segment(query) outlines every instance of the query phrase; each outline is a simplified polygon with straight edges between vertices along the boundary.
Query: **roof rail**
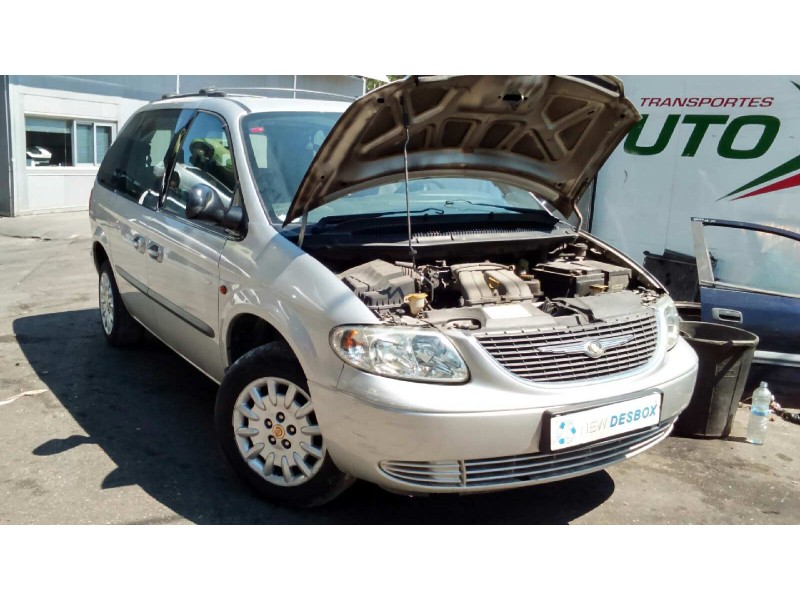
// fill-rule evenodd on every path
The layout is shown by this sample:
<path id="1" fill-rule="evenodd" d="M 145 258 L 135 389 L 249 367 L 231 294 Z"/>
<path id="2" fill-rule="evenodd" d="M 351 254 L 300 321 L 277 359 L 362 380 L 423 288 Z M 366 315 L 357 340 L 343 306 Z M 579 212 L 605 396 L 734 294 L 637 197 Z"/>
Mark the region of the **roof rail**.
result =
<path id="1" fill-rule="evenodd" d="M 166 93 L 161 96 L 162 100 L 169 99 L 195 97 L 195 96 L 222 97 L 226 96 L 230 93 L 236 93 L 239 91 L 272 91 L 292 93 L 295 98 L 297 93 L 321 95 L 331 97 L 345 99 L 351 101 L 356 99 L 360 96 L 353 96 L 322 91 L 297 88 L 263 87 L 218 88 L 212 86 L 202 89 L 195 93 L 177 94 L 179 93 Z"/>
<path id="2" fill-rule="evenodd" d="M 180 94 L 174 93 L 166 93 L 162 95 L 161 99 L 183 98 L 197 96 L 223 97 L 227 95 L 224 91 L 220 90 L 213 86 L 209 86 L 208 88 L 204 88 L 195 93 Z"/>
<path id="3" fill-rule="evenodd" d="M 233 88 L 213 88 L 215 92 L 226 93 L 236 93 L 239 91 L 273 91 L 293 93 L 296 97 L 297 93 L 321 95 L 349 100 L 354 100 L 361 96 L 358 95 L 354 96 L 316 90 L 303 89 L 294 87 L 290 88 L 278 87 L 235 87 Z"/>
<path id="4" fill-rule="evenodd" d="M 199 94 L 201 95 L 219 97 L 223 97 L 227 95 L 224 91 L 220 90 L 213 86 L 199 90 Z"/>

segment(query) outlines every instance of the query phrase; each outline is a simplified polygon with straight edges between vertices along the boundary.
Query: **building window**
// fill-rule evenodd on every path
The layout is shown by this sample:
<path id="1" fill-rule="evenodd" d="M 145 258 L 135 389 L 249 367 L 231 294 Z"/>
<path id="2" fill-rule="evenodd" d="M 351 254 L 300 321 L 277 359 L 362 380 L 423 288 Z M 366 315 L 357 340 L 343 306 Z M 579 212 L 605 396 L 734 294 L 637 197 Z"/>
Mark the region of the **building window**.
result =
<path id="1" fill-rule="evenodd" d="M 26 165 L 31 166 L 72 166 L 73 162 L 72 151 L 72 122 L 66 120 L 26 117 Z"/>
<path id="2" fill-rule="evenodd" d="M 113 124 L 26 116 L 26 165 L 30 167 L 52 166 L 69 167 L 79 165 L 99 165 L 112 143 L 115 128 Z"/>
<path id="3" fill-rule="evenodd" d="M 94 155 L 93 124 L 76 123 L 76 147 L 77 151 L 76 156 L 76 162 L 80 164 L 92 164 L 95 162 Z"/>
<path id="4" fill-rule="evenodd" d="M 107 125 L 98 125 L 95 125 L 96 155 L 96 163 L 101 163 L 107 152 L 112 142 L 112 127 Z"/>

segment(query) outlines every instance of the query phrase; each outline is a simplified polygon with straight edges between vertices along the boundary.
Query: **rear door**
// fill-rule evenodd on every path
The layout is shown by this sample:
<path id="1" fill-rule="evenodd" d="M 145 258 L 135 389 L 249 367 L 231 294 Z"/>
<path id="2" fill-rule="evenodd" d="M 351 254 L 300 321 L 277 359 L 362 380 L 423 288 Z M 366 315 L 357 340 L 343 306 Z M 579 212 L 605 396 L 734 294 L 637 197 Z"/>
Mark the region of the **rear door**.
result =
<path id="1" fill-rule="evenodd" d="M 215 114 L 199 111 L 189 125 L 176 139 L 174 163 L 158 213 L 154 215 L 147 253 L 147 264 L 150 295 L 156 302 L 158 335 L 175 350 L 214 379 L 221 380 L 223 374 L 219 343 L 219 298 L 220 292 L 219 265 L 220 255 L 231 234 L 216 223 L 199 219 L 187 219 L 185 202 L 195 186 L 208 186 L 216 191 L 226 208 L 231 205 L 237 185 L 230 138 L 224 121 Z"/>
<path id="2" fill-rule="evenodd" d="M 694 218 L 692 223 L 700 285 L 701 315 L 703 321 L 721 323 L 743 328 L 759 336 L 759 342 L 755 362 L 788 366 L 800 366 L 800 234 L 783 229 L 755 224 L 711 219 Z"/>
<path id="3" fill-rule="evenodd" d="M 169 146 L 180 120 L 181 110 L 177 109 L 141 111 L 131 119 L 107 154 L 98 172 L 97 184 L 94 191 L 97 209 L 97 217 L 107 232 L 112 265 L 120 292 L 127 309 L 135 318 L 151 329 L 155 326 L 155 317 L 151 301 L 148 297 L 147 248 L 153 220 L 163 186 Z"/>

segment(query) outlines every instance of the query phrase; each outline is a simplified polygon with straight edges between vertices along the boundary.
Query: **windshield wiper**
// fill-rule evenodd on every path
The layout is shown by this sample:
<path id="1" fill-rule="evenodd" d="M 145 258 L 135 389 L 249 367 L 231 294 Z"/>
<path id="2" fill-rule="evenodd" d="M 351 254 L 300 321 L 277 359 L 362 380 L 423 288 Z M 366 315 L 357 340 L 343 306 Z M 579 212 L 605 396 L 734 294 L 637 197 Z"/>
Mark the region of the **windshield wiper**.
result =
<path id="1" fill-rule="evenodd" d="M 488 203 L 476 202 L 464 199 L 457 199 L 455 200 L 449 200 L 445 201 L 445 205 L 451 205 L 456 202 L 463 202 L 471 205 L 495 208 L 499 208 L 505 210 L 522 214 L 528 214 L 535 213 L 540 214 L 546 211 L 539 209 L 535 209 Z"/>
<path id="2" fill-rule="evenodd" d="M 400 210 L 396 211 L 391 211 L 375 213 L 369 213 L 360 215 L 340 216 L 331 216 L 322 218 L 315 226 L 325 227 L 329 225 L 337 225 L 345 223 L 349 223 L 361 220 L 365 220 L 388 216 L 406 214 L 406 210 Z M 431 212 L 440 216 L 446 212 L 442 209 L 434 207 L 426 207 L 426 208 L 409 211 L 412 214 L 421 214 Z"/>

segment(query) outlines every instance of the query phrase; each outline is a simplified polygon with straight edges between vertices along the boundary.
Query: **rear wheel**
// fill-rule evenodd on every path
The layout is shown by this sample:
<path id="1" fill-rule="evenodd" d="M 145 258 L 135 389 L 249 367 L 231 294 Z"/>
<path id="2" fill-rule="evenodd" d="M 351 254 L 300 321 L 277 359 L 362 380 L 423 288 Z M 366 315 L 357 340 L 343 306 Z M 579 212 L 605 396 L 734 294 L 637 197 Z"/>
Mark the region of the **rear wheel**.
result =
<path id="1" fill-rule="evenodd" d="M 142 326 L 131 317 L 123 303 L 114 277 L 112 268 L 109 262 L 105 261 L 100 269 L 98 286 L 100 315 L 103 332 L 108 343 L 116 347 L 123 347 L 137 343 L 141 339 L 143 332 Z"/>
<path id="2" fill-rule="evenodd" d="M 221 448 L 234 471 L 263 496 L 270 500 L 296 506 L 316 506 L 332 500 L 350 486 L 355 479 L 341 472 L 333 463 L 328 453 L 323 435 L 319 426 L 305 376 L 285 343 L 274 342 L 254 349 L 237 360 L 227 373 L 219 389 L 215 411 L 215 423 Z"/>

